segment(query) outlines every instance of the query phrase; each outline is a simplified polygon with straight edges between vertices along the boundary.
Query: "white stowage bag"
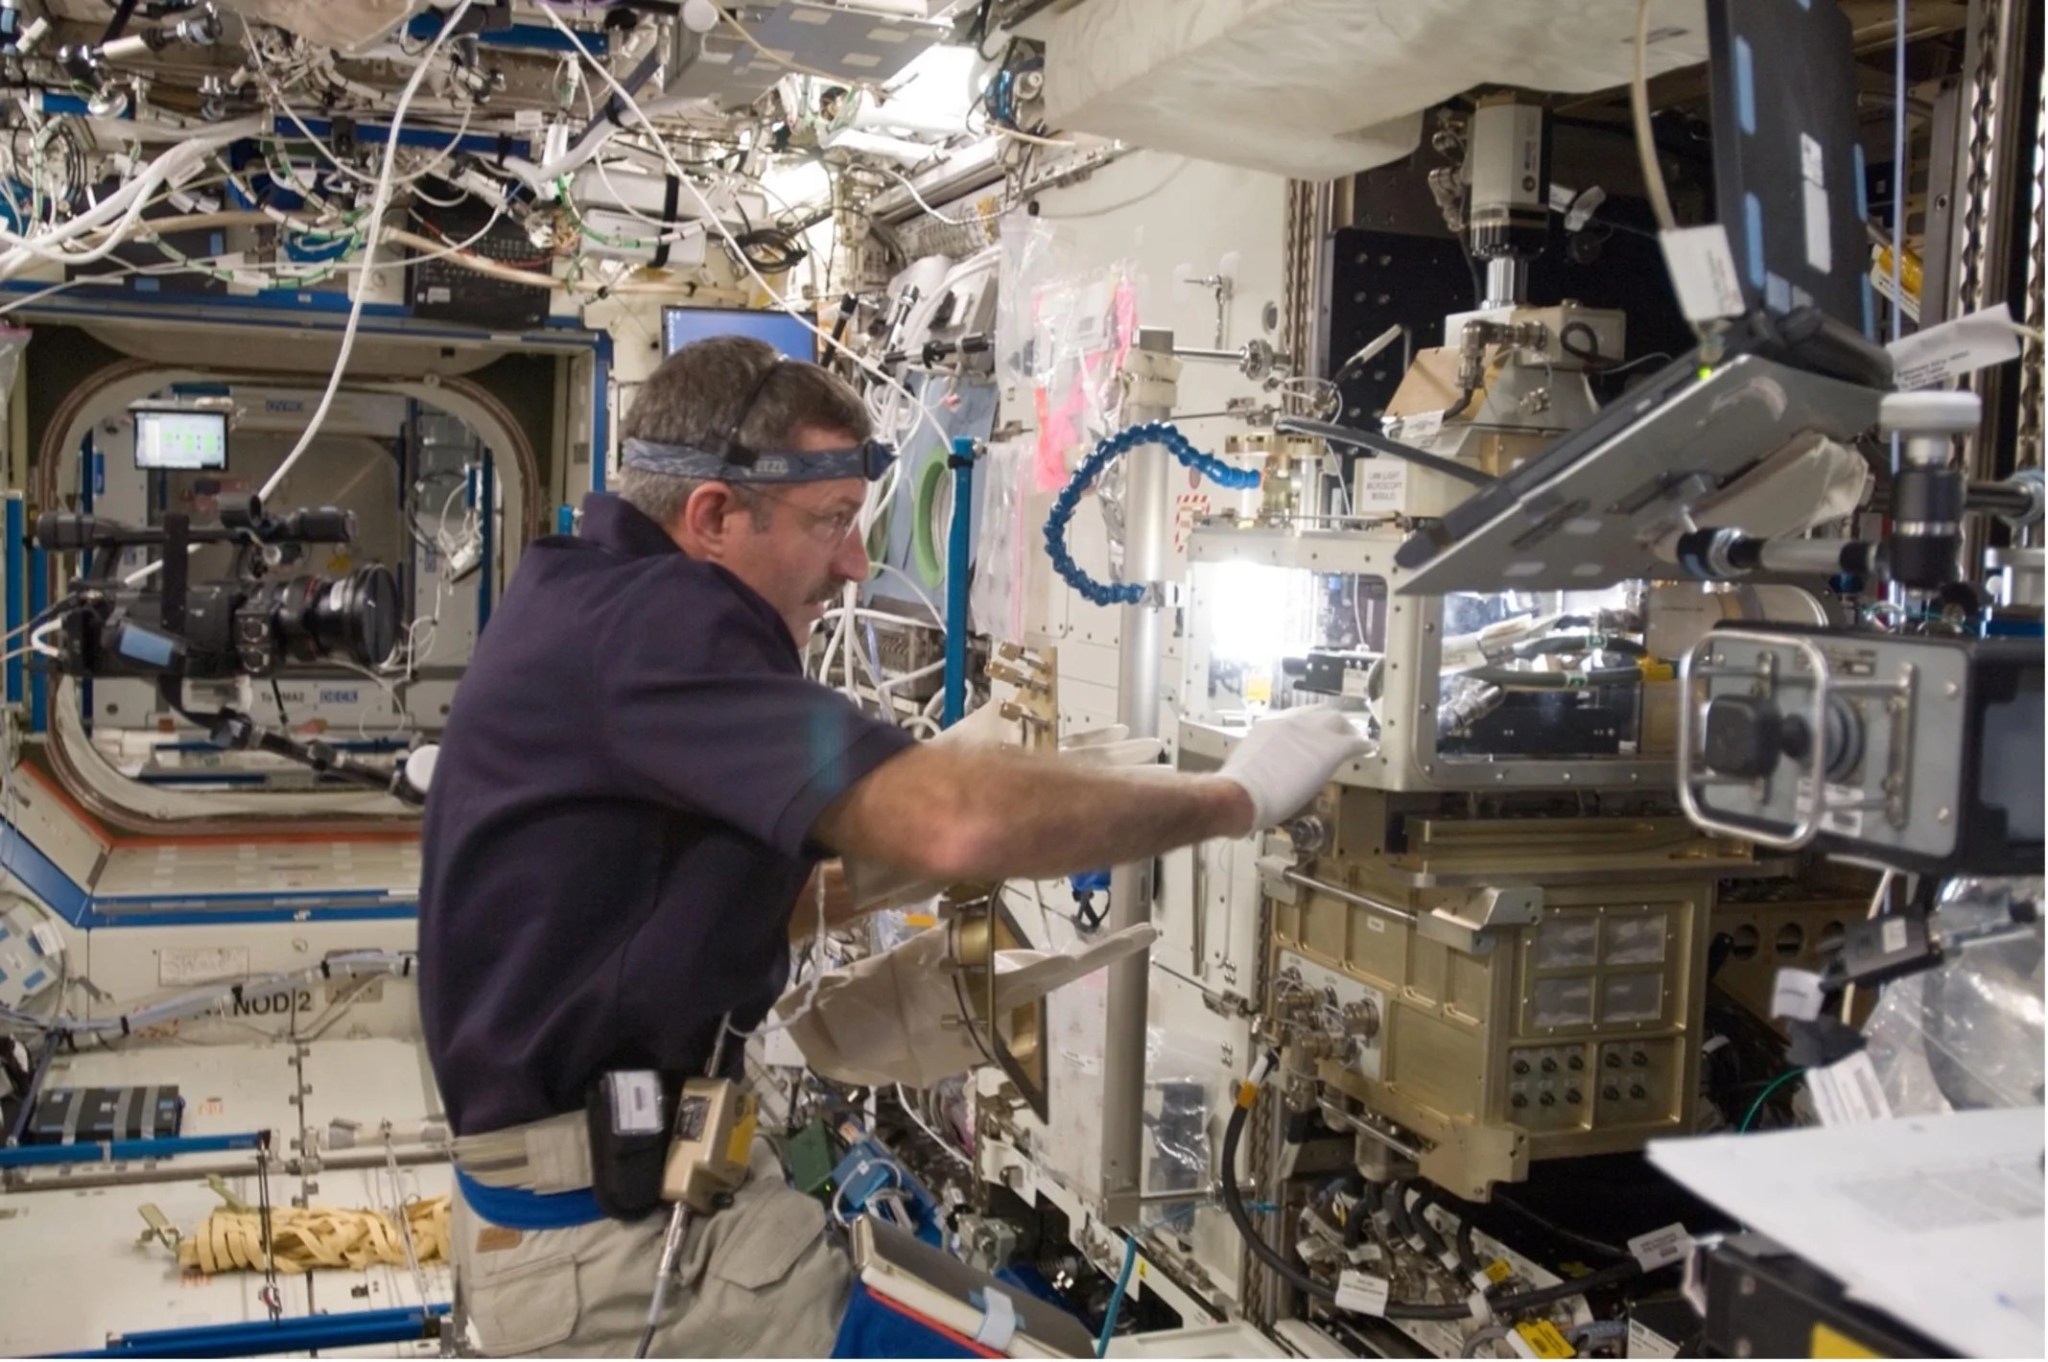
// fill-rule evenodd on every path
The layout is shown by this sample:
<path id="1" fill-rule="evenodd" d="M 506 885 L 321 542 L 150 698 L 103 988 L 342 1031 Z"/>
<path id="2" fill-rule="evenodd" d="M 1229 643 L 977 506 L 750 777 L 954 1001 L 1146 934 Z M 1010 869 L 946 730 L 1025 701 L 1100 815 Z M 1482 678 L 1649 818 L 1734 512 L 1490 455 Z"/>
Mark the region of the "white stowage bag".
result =
<path id="1" fill-rule="evenodd" d="M 962 1014 L 969 996 L 948 953 L 949 927 L 943 924 L 918 934 L 891 950 L 826 974 L 805 1010 L 806 989 L 792 990 L 776 1005 L 780 1020 L 798 1017 L 787 1029 L 810 1067 L 828 1080 L 860 1087 L 893 1083 L 922 1089 L 989 1062 L 974 1016 Z M 1159 935 L 1151 925 L 1140 925 L 1074 944 L 1062 953 L 1022 950 L 997 952 L 994 1006 L 998 1014 L 1027 1004 L 1059 987 L 1134 954 L 1146 952 Z"/>
<path id="2" fill-rule="evenodd" d="M 348 51 L 369 45 L 426 8 L 427 0 L 223 0 L 225 6 L 250 18 L 275 25 L 315 43 Z"/>
<path id="3" fill-rule="evenodd" d="M 1477 85 L 1496 83 L 1549 92 L 1593 91 L 1626 83 L 1632 74 L 1637 0 L 1092 0 L 1056 14 L 1048 28 L 1045 73 L 1046 119 L 1057 129 L 1123 139 L 1151 150 L 1304 179 L 1324 180 L 1383 165 L 1406 155 L 1426 139 L 1421 112 Z M 1703 0 L 1651 0 L 1647 69 L 1652 74 L 1698 63 L 1707 55 Z"/>

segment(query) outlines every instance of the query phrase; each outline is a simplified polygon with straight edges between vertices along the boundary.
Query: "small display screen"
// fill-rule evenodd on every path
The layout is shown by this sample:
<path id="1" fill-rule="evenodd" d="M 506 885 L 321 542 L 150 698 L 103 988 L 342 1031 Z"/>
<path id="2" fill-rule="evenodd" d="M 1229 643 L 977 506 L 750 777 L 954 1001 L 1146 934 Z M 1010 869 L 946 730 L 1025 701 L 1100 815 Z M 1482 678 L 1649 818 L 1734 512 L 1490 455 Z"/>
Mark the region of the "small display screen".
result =
<path id="1" fill-rule="evenodd" d="M 138 410 L 133 413 L 135 422 L 135 463 L 138 468 L 172 470 L 221 470 L 227 468 L 228 416 L 226 412 L 179 410 Z"/>
<path id="2" fill-rule="evenodd" d="M 817 356 L 817 339 L 803 322 L 784 312 L 700 308 L 669 306 L 663 312 L 664 355 L 672 354 L 683 345 L 697 340 L 726 335 L 742 335 L 768 342 L 789 358 L 814 363 Z"/>

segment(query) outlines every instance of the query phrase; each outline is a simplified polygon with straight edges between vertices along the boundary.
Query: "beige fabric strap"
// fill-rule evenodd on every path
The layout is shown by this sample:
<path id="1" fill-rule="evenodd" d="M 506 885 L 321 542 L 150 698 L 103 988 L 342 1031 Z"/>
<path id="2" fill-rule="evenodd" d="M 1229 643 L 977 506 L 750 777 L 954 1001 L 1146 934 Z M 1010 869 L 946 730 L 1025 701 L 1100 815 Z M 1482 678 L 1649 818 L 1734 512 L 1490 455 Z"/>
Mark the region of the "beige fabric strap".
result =
<path id="1" fill-rule="evenodd" d="M 405 1233 L 383 1212 L 325 1207 L 285 1207 L 272 1211 L 271 1236 L 277 1272 L 294 1274 L 323 1269 L 363 1271 L 377 1264 L 407 1265 Z M 263 1223 L 259 1212 L 214 1211 L 194 1234 L 179 1241 L 178 1256 L 181 1267 L 211 1275 L 226 1271 L 266 1271 Z M 414 1251 L 420 1264 L 449 1260 L 449 1196 L 407 1202 L 404 1212 Z"/>
<path id="2" fill-rule="evenodd" d="M 464 1174 L 487 1186 L 519 1188 L 545 1194 L 582 1190 L 592 1186 L 591 1159 L 585 1113 L 577 1112 L 485 1134 L 457 1137 L 453 1143 L 454 1160 Z"/>

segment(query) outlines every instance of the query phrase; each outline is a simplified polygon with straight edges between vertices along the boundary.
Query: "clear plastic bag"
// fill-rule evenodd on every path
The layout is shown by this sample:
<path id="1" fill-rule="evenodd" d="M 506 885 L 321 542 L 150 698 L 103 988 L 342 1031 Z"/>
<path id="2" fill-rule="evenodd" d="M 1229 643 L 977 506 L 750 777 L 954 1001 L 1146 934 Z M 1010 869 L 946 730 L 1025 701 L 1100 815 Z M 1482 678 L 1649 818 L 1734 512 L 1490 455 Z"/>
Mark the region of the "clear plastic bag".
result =
<path id="1" fill-rule="evenodd" d="M 2039 904 L 2044 881 L 2033 879 L 1959 879 L 1946 886 L 1932 922 L 1947 939 L 1974 938 L 1937 968 L 1888 984 L 1865 1026 L 1866 1045 L 1894 1115 L 1942 1114 L 1957 1110 L 2040 1105 L 2043 1100 L 2044 960 L 2042 923 L 2013 921 L 2014 903 Z"/>
<path id="2" fill-rule="evenodd" d="M 999 380 L 1025 389 L 1034 412 L 1033 487 L 1043 493 L 1062 487 L 1079 450 L 1118 428 L 1122 401 L 1121 373 L 1137 334 L 1138 272 L 1129 259 L 1067 273 L 1063 264 L 1068 254 L 1052 228 L 1042 220 L 1014 215 L 1005 220 L 997 321 L 996 355 Z"/>
<path id="3" fill-rule="evenodd" d="M 1144 1192 L 1151 1197 L 1187 1191 L 1186 1202 L 1155 1202 L 1145 1218 L 1186 1230 L 1196 1207 L 1212 1200 L 1214 1156 L 1220 1142 L 1219 1118 L 1225 1111 L 1236 1077 L 1210 1055 L 1171 1038 L 1160 1028 L 1148 1028 L 1144 1116 Z"/>
<path id="4" fill-rule="evenodd" d="M 1022 646 L 1025 642 L 1026 599 L 1031 563 L 1032 527 L 1028 521 L 1030 446 L 1021 440 L 992 444 L 978 471 L 981 499 L 976 567 L 970 590 L 971 628 L 1000 642 Z"/>

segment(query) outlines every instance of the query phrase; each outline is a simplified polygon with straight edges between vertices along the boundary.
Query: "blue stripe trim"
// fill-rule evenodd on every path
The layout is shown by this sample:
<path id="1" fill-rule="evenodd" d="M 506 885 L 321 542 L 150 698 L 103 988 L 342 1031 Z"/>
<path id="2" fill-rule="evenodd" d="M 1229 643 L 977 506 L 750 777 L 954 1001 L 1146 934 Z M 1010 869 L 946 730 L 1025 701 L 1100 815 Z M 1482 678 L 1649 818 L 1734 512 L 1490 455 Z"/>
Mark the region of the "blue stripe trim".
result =
<path id="1" fill-rule="evenodd" d="M 1762 205 L 1757 195 L 1752 192 L 1744 196 L 1746 272 L 1752 287 L 1760 291 L 1766 286 L 1763 246 Z"/>
<path id="2" fill-rule="evenodd" d="M 106 929 L 257 924 L 275 923 L 410 920 L 418 917 L 416 905 L 406 904 L 384 909 L 319 908 L 292 910 L 232 910 L 213 912 L 166 912 L 148 911 L 118 915 L 89 912 L 77 925 L 89 930 Z"/>
<path id="3" fill-rule="evenodd" d="M 531 143 L 524 138 L 501 138 L 483 134 L 464 134 L 456 138 L 446 131 L 422 127 L 400 129 L 398 140 L 401 146 L 441 150 L 453 144 L 454 151 L 475 154 L 494 160 L 501 150 L 523 160 L 531 159 Z M 288 142 L 304 142 L 307 131 L 324 140 L 332 139 L 332 122 L 320 119 L 303 119 L 305 132 L 293 120 L 280 116 L 273 120 L 273 135 Z M 355 138 L 363 145 L 382 146 L 389 140 L 389 125 L 357 124 Z"/>
<path id="4" fill-rule="evenodd" d="M 11 653 L 26 646 L 26 640 L 16 635 L 26 620 L 27 553 L 24 497 L 21 492 L 7 492 L 4 505 L 4 570 L 0 570 L 0 579 L 4 579 L 6 650 Z M 10 656 L 5 664 L 5 700 L 10 706 L 19 704 L 22 698 L 25 674 L 24 657 Z"/>
<path id="5" fill-rule="evenodd" d="M 576 1227 L 594 1223 L 605 1218 L 590 1189 L 545 1195 L 520 1189 L 492 1187 L 476 1182 L 458 1167 L 454 1169 L 457 1185 L 465 1200 L 478 1216 L 492 1224 L 520 1231 L 537 1231 Z"/>
<path id="6" fill-rule="evenodd" d="M 1738 123 L 1745 135 L 1755 135 L 1757 124 L 1753 55 L 1749 42 L 1737 34 L 1734 40 L 1734 72 L 1736 88 Z"/>
<path id="7" fill-rule="evenodd" d="M 199 895 L 94 896 L 53 862 L 21 829 L 0 818 L 0 849 L 5 855 L 0 867 L 16 876 L 26 888 L 73 927 L 84 929 L 333 921 L 373 921 L 417 919 L 417 900 L 395 899 L 376 890 L 351 890 L 319 895 L 240 893 Z M 247 906 L 210 911 L 196 911 L 222 904 L 242 904 Z"/>
<path id="8" fill-rule="evenodd" d="M 480 510 L 478 521 L 480 528 L 480 548 L 482 568 L 478 574 L 477 615 L 476 629 L 479 639 L 489 621 L 492 607 L 492 584 L 495 550 L 493 527 L 495 522 L 495 469 L 492 454 L 486 448 L 481 464 L 479 492 Z"/>
<path id="9" fill-rule="evenodd" d="M 515 23 L 503 28 L 482 30 L 473 35 L 479 46 L 543 52 L 570 53 L 576 49 L 570 38 L 553 27 Z M 407 26 L 407 37 L 416 40 L 430 40 L 440 33 L 442 26 L 441 16 L 434 14 L 421 14 L 412 19 Z M 609 54 L 609 33 L 600 31 L 578 34 L 582 43 L 592 56 L 601 58 Z"/>
<path id="10" fill-rule="evenodd" d="M 113 1335 L 104 1349 L 44 1355 L 69 1358 L 172 1357 L 241 1357 L 341 1349 L 426 1339 L 430 1322 L 446 1318 L 452 1308 L 445 1303 L 424 1306 L 306 1316 L 277 1320 L 255 1320 Z"/>
<path id="11" fill-rule="evenodd" d="M 28 1145 L 0 1150 L 0 1168 L 7 1168 L 102 1162 L 157 1160 L 187 1154 L 224 1152 L 256 1149 L 264 1138 L 260 1131 L 233 1134 L 70 1143 L 53 1145 Z"/>
<path id="12" fill-rule="evenodd" d="M 606 490 L 608 477 L 609 443 L 611 436 L 608 404 L 610 373 L 614 357 L 613 340 L 608 332 L 599 332 L 594 349 L 592 432 L 592 490 L 602 492 Z"/>
<path id="13" fill-rule="evenodd" d="M 91 913 L 91 895 L 44 854 L 22 830 L 0 818 L 0 843 L 5 849 L 4 869 L 20 880 L 35 896 L 73 926 L 80 926 Z"/>
<path id="14" fill-rule="evenodd" d="M 1875 296 L 1870 279 L 1867 274 L 1860 279 L 1860 296 L 1862 315 L 1862 327 L 1865 338 L 1874 341 L 1876 337 Z"/>
<path id="15" fill-rule="evenodd" d="M 395 739 L 329 741 L 328 746 L 338 750 L 381 752 L 405 750 L 409 744 Z M 198 739 L 155 743 L 152 750 L 160 752 L 194 752 L 219 753 L 231 750 L 217 743 Z"/>
<path id="16" fill-rule="evenodd" d="M 97 896 L 94 903 L 111 905 L 130 904 L 209 904 L 240 902 L 300 909 L 342 903 L 352 903 L 375 906 L 398 902 L 389 891 L 369 890 L 337 890 L 330 892 L 228 892 L 209 894 L 138 894 Z"/>
<path id="17" fill-rule="evenodd" d="M 29 549 L 28 608 L 32 616 L 49 602 L 48 585 L 49 566 L 47 553 L 39 547 Z M 28 682 L 30 726 L 31 732 L 42 733 L 47 731 L 47 708 L 50 685 L 48 675 L 39 671 L 30 673 Z M 86 556 L 81 555 L 81 569 L 86 561 Z"/>
<path id="18" fill-rule="evenodd" d="M 1860 143 L 1852 145 L 1857 212 L 1859 217 L 1867 219 L 1869 215 L 1867 196 L 1867 171 L 1864 151 Z M 1895 166 L 1893 175 L 1894 183 L 1894 198 L 1897 196 L 1898 170 Z"/>
<path id="19" fill-rule="evenodd" d="M 324 328 L 326 324 L 317 314 L 333 314 L 338 324 L 352 306 L 345 291 L 276 288 L 249 295 L 186 295 L 162 302 L 129 294 L 105 285 L 79 285 L 82 295 L 95 301 L 52 297 L 35 303 L 31 311 L 51 315 L 152 321 L 193 310 L 212 311 L 219 321 L 254 328 L 298 329 Z M 479 328 L 463 328 L 413 322 L 402 305 L 366 303 L 362 310 L 365 325 L 374 318 L 401 323 L 397 327 L 362 327 L 370 334 L 396 335 L 421 340 L 475 341 L 485 333 Z M 578 319 L 550 317 L 545 328 L 518 333 L 523 343 L 560 349 L 591 347 L 595 341 Z M 0 283 L 0 295 L 33 293 L 49 286 L 12 282 Z M 290 313 L 283 321 L 259 314 Z"/>

